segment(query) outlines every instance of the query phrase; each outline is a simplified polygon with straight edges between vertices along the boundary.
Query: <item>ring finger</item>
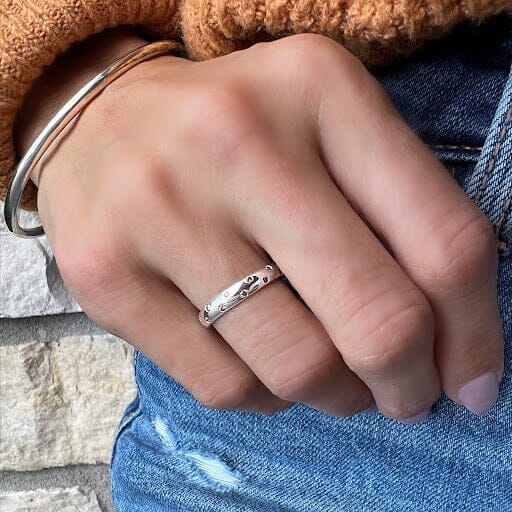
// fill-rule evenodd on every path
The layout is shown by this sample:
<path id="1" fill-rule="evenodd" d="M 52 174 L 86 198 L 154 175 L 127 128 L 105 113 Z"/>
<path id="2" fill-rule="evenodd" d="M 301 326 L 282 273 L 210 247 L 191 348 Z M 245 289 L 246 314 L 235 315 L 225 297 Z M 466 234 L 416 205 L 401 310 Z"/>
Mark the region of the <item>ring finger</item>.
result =
<path id="1" fill-rule="evenodd" d="M 214 327 L 218 332 L 270 391 L 283 400 L 303 403 L 334 416 L 346 416 L 365 410 L 374 403 L 371 393 L 358 377 L 349 370 L 319 321 L 304 304 L 297 300 L 293 292 L 279 279 L 226 313 L 214 323 Z M 234 235 L 233 227 L 222 227 L 202 224 L 195 219 L 194 228 L 186 223 L 179 225 L 175 219 L 171 222 L 172 236 L 162 236 L 162 227 L 142 233 L 137 245 L 148 263 L 176 284 L 195 306 L 199 309 L 221 290 L 253 271 L 263 268 L 270 260 L 263 250 L 252 245 L 242 237 Z M 168 256 L 170 247 L 157 242 L 163 238 L 180 241 L 172 261 Z M 154 224 L 154 218 L 171 218 L 168 215 L 151 216 Z"/>

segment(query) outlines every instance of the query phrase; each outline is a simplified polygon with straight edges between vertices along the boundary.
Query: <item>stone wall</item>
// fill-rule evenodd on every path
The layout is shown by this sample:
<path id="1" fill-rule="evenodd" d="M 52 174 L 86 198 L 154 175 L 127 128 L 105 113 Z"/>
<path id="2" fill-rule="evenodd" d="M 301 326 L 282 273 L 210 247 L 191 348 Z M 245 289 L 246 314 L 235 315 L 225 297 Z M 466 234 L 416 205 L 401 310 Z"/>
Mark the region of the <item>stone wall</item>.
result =
<path id="1" fill-rule="evenodd" d="M 79 512 L 113 512 L 110 495 L 109 462 L 113 437 L 123 410 L 135 394 L 131 363 L 132 349 L 127 343 L 105 332 L 89 320 L 68 292 L 61 278 L 50 248 L 44 237 L 30 240 L 18 239 L 9 233 L 0 214 L 0 512 L 56 512 L 72 510 Z M 22 212 L 23 226 L 38 223 L 36 215 Z"/>

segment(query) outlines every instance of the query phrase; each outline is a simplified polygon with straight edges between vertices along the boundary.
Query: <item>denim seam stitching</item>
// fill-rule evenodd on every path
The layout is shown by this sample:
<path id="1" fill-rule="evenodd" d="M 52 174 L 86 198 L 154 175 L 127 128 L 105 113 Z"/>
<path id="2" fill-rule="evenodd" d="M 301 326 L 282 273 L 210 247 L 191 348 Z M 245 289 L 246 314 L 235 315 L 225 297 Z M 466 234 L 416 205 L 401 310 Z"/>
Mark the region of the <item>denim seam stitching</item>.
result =
<path id="1" fill-rule="evenodd" d="M 502 214 L 501 214 L 496 226 L 496 234 L 498 238 L 499 248 L 501 251 L 508 252 L 508 244 L 500 239 L 499 236 L 503 223 L 512 203 L 512 184 L 507 197 L 505 200 L 504 207 Z"/>
<path id="2" fill-rule="evenodd" d="M 498 239 L 498 243 L 500 244 L 500 250 L 504 251 L 508 251 L 508 244 L 500 239 L 499 235 L 503 225 L 505 219 L 507 214 L 510 209 L 512 202 L 512 184 L 511 184 L 508 195 L 505 199 L 503 206 L 503 210 L 497 222 L 496 227 L 496 235 Z M 508 112 L 505 121 L 505 127 L 506 125 L 505 133 L 507 133 L 511 123 L 512 119 L 512 104 Z"/>
<path id="3" fill-rule="evenodd" d="M 483 147 L 475 146 L 476 147 L 471 146 L 457 145 L 453 145 L 433 144 L 428 145 L 432 148 L 443 149 L 461 149 L 475 151 L 480 151 L 484 148 Z"/>
<path id="4" fill-rule="evenodd" d="M 512 117 L 512 105 L 506 115 L 505 122 L 500 135 L 499 139 L 496 144 L 493 150 L 492 157 L 480 183 L 479 190 L 475 201 L 478 205 L 482 196 L 482 195 L 486 188 L 488 180 L 490 176 L 493 172 L 495 168 L 497 160 L 501 150 L 501 148 L 507 134 L 509 127 L 509 122 Z"/>

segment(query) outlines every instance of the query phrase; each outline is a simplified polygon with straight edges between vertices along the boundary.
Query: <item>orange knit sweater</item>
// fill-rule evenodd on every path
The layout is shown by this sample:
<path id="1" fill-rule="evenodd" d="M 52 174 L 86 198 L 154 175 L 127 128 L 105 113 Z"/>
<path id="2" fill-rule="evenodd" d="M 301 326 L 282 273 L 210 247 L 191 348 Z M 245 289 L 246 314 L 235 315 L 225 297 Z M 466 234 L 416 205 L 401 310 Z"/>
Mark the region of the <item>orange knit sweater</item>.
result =
<path id="1" fill-rule="evenodd" d="M 280 37 L 296 32 L 315 32 L 324 34 L 337 40 L 368 64 L 382 62 L 395 55 L 409 52 L 425 41 L 442 35 L 464 20 L 479 21 L 493 14 L 512 10 L 512 0 L 0 0 L 0 198 L 4 198 L 8 182 L 15 164 L 13 137 L 13 126 L 16 114 L 27 91 L 45 67 L 72 44 L 107 28 L 122 25 L 138 25 L 154 38 L 175 38 L 183 40 L 191 59 L 205 59 L 218 56 L 246 47 L 257 40 Z M 29 209 L 35 208 L 35 187 L 28 187 L 22 204 Z"/>

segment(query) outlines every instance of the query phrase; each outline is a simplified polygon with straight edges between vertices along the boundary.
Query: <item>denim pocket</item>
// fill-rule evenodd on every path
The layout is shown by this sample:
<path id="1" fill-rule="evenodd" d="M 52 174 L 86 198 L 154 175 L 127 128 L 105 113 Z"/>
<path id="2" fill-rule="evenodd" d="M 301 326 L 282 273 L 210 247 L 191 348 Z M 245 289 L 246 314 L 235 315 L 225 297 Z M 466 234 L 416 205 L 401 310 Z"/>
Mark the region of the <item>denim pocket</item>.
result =
<path id="1" fill-rule="evenodd" d="M 428 146 L 433 153 L 437 157 L 463 190 L 466 191 L 479 158 L 482 150 L 482 147 L 474 147 L 454 145 L 448 145 L 434 144 Z"/>
<path id="2" fill-rule="evenodd" d="M 472 177 L 467 187 L 468 194 L 487 216 L 494 226 L 500 252 L 503 255 L 509 253 L 512 239 L 512 105 L 512 68 L 486 141 Z"/>
<path id="3" fill-rule="evenodd" d="M 429 147 L 445 165 L 468 195 L 486 215 L 494 227 L 499 250 L 501 255 L 509 254 L 512 241 L 512 71 L 511 71 L 483 148 L 456 146 L 433 145 Z"/>

